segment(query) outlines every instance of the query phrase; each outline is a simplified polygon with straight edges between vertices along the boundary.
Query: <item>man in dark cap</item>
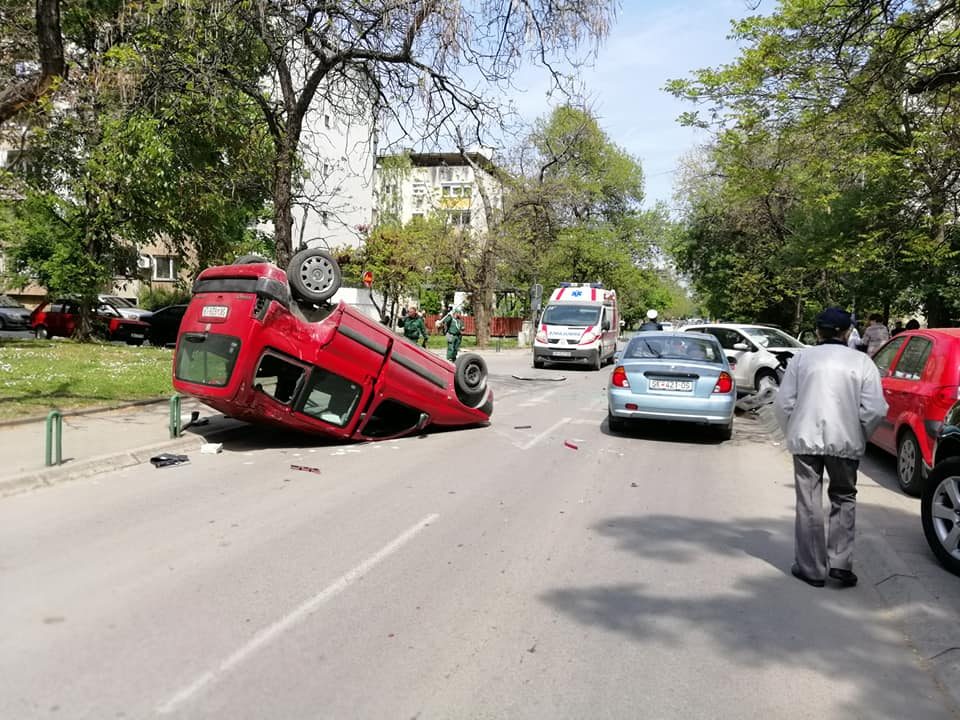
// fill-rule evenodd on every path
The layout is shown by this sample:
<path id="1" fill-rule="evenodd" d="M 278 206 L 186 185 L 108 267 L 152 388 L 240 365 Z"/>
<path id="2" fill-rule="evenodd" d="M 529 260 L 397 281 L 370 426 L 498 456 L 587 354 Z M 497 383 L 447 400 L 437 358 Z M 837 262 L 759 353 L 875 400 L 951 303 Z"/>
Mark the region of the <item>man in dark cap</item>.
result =
<path id="1" fill-rule="evenodd" d="M 866 442 L 887 411 L 878 370 L 869 355 L 850 351 L 846 344 L 851 324 L 851 315 L 839 307 L 829 307 L 816 318 L 817 346 L 801 350 L 789 362 L 775 402 L 777 417 L 784 432 L 788 450 L 793 454 L 796 492 L 795 559 L 791 574 L 814 587 L 823 587 L 828 576 L 846 587 L 857 585 L 857 576 L 852 572 L 855 522 L 856 481 L 859 462 L 865 451 Z M 831 503 L 828 536 L 825 541 L 822 495 L 824 469 L 829 475 L 828 495 Z"/>

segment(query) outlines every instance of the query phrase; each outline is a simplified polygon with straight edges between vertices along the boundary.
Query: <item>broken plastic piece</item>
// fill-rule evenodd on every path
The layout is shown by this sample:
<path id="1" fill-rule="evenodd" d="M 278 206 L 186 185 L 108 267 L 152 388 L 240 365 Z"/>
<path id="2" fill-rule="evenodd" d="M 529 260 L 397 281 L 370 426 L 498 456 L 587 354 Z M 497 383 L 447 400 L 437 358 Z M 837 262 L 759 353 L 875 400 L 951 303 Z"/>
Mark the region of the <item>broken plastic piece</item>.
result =
<path id="1" fill-rule="evenodd" d="M 321 473 L 320 469 L 315 467 L 292 464 L 290 466 L 291 469 L 319 474 Z"/>
<path id="2" fill-rule="evenodd" d="M 576 450 L 578 449 L 578 445 L 568 440 L 564 442 L 564 446 Z"/>
<path id="3" fill-rule="evenodd" d="M 513 429 L 529 429 L 533 427 L 530 425 L 517 425 L 513 427 L 515 428 Z"/>
<path id="4" fill-rule="evenodd" d="M 217 454 L 221 452 L 223 447 L 223 443 L 204 443 L 201 447 L 201 454 Z"/>
<path id="5" fill-rule="evenodd" d="M 182 464 L 189 462 L 189 457 L 186 455 L 181 455 L 166 453 L 161 454 L 150 458 L 150 462 L 156 467 L 158 468 Z"/>
<path id="6" fill-rule="evenodd" d="M 515 379 L 529 381 L 534 381 L 557 382 L 566 380 L 565 376 L 532 377 L 516 375 L 515 374 L 511 376 Z"/>

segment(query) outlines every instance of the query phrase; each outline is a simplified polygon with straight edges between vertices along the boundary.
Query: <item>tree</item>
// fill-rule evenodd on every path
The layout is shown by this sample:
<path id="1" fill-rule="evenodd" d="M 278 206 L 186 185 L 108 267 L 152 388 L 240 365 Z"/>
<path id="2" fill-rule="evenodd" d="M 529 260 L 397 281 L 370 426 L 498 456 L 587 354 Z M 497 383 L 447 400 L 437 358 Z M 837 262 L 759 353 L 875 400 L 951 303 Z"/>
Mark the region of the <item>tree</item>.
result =
<path id="1" fill-rule="evenodd" d="M 13 71 L 0 88 L 0 125 L 15 116 L 23 110 L 49 96 L 66 74 L 66 67 L 60 23 L 60 0 L 38 0 L 34 3 L 20 2 L 10 2 L 0 9 L 0 26 L 3 30 L 3 40 L 0 44 L 0 58 L 4 67 Z M 32 68 L 26 60 L 35 54 L 28 49 L 27 38 L 32 36 L 27 30 L 30 24 L 27 18 L 31 7 L 35 9 L 34 20 L 36 46 L 37 68 Z"/>
<path id="2" fill-rule="evenodd" d="M 557 3 L 547 0 L 525 0 L 520 4 L 429 0 L 359 2 L 355 0 L 283 3 L 266 0 L 242 0 L 191 15 L 199 37 L 214 39 L 215 48 L 201 54 L 188 53 L 190 40 L 167 50 L 185 76 L 215 78 L 256 103 L 274 146 L 273 209 L 277 261 L 285 265 L 290 256 L 297 165 L 307 114 L 322 103 L 361 123 L 394 128 L 401 137 L 419 141 L 437 137 L 456 124 L 467 141 L 478 141 L 489 125 L 501 125 L 510 114 L 501 99 L 513 74 L 525 59 L 547 66 L 558 86 L 570 84 L 554 67 L 557 58 L 569 60 L 604 37 L 613 14 L 612 1 Z M 190 3 L 167 3 L 167 12 L 179 12 Z"/>
<path id="3" fill-rule="evenodd" d="M 885 307 L 912 288 L 923 298 L 931 325 L 948 323 L 951 312 L 945 293 L 959 247 L 955 229 L 960 172 L 960 123 L 956 109 L 960 88 L 950 78 L 960 26 L 955 3 L 919 4 L 904 1 L 839 4 L 823 0 L 787 0 L 769 17 L 752 17 L 734 24 L 734 35 L 745 47 L 737 61 L 721 68 L 699 71 L 689 80 L 671 81 L 668 90 L 707 107 L 706 111 L 685 114 L 682 122 L 717 128 L 721 145 L 728 129 L 747 146 L 758 140 L 762 146 L 791 148 L 779 170 L 781 180 L 800 192 L 781 210 L 783 234 L 765 236 L 778 257 L 798 260 L 805 239 L 814 258 L 831 260 L 819 279 L 820 290 L 828 297 L 854 285 L 858 305 Z M 717 165 L 727 188 L 750 188 L 735 157 Z M 797 289 L 812 286 L 809 268 L 793 265 L 790 281 Z M 835 233 L 831 239 L 811 235 L 816 230 Z M 817 169 L 817 174 L 803 177 L 803 165 Z M 797 291 L 793 295 L 799 307 L 804 293 Z M 829 215 L 837 211 L 843 223 Z M 755 195 L 756 203 L 770 196 Z"/>

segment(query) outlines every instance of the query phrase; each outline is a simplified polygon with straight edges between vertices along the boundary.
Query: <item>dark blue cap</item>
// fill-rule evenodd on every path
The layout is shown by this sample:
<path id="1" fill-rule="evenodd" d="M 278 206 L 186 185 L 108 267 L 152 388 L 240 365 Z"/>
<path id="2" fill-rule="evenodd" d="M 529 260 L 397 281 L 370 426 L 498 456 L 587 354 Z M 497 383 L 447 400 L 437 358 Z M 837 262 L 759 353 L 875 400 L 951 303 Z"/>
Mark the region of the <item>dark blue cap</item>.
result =
<path id="1" fill-rule="evenodd" d="M 851 326 L 851 314 L 839 307 L 829 307 L 819 314 L 816 319 L 816 324 L 818 327 L 831 328 L 841 332 L 847 329 Z"/>

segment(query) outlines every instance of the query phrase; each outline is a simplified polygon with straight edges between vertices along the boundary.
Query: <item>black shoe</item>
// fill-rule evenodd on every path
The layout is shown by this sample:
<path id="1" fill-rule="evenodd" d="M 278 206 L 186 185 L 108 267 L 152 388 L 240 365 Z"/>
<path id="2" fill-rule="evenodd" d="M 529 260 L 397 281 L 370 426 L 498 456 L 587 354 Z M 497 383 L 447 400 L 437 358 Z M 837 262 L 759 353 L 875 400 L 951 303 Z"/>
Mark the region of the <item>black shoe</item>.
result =
<path id="1" fill-rule="evenodd" d="M 791 568 L 791 574 L 798 579 L 814 587 L 824 587 L 825 581 L 821 579 L 816 579 L 805 576 L 801 571 L 798 565 L 793 565 Z"/>
<path id="2" fill-rule="evenodd" d="M 829 577 L 839 582 L 844 587 L 851 587 L 856 586 L 858 582 L 858 576 L 849 570 L 835 569 L 831 569 L 829 572 Z"/>

